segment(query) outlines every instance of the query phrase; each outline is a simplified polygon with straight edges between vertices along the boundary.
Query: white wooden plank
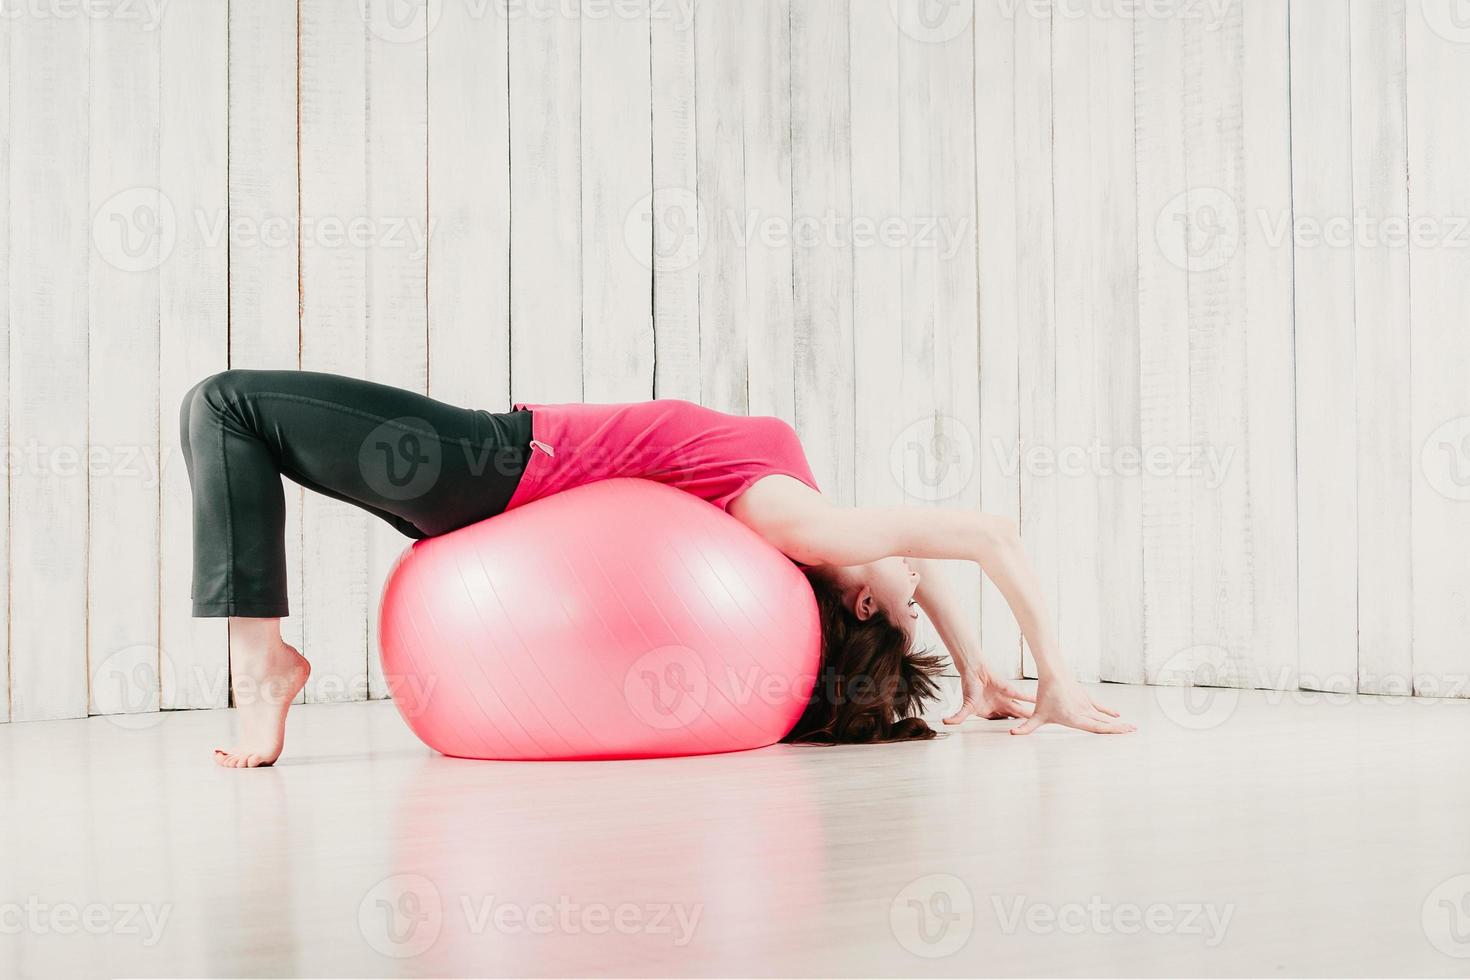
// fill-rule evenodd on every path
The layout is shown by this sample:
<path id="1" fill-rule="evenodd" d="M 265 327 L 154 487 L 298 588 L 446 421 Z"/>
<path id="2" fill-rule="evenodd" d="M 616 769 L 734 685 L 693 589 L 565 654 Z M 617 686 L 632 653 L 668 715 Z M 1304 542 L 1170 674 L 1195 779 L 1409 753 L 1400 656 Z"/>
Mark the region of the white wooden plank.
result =
<path id="1" fill-rule="evenodd" d="M 10 20 L 0 22 L 0 51 L 4 51 L 4 69 L 0 69 L 0 191 L 7 203 L 0 218 L 0 294 L 5 296 L 0 306 L 0 387 L 5 392 L 0 397 L 0 424 L 6 434 L 6 446 L 10 444 L 10 88 Z M 4 554 L 4 561 L 0 561 L 0 592 L 7 600 L 0 603 L 0 623 L 5 623 L 0 638 L 0 663 L 5 667 L 0 672 L 0 724 L 10 719 L 10 521 L 8 517 L 0 525 L 0 554 Z M 0 487 L 0 501 L 10 514 L 10 480 L 5 480 Z"/>
<path id="2" fill-rule="evenodd" d="M 1243 228 L 1243 252 L 1248 293 L 1245 327 L 1246 363 L 1246 426 L 1252 638 L 1243 659 L 1261 687 L 1296 688 L 1298 632 L 1297 595 L 1296 524 L 1292 242 L 1266 237 L 1259 215 L 1290 216 L 1292 203 L 1290 102 L 1282 95 L 1290 85 L 1288 10 L 1280 4 L 1254 4 L 1243 7 L 1244 63 L 1243 79 L 1244 199 L 1247 220 Z"/>
<path id="3" fill-rule="evenodd" d="M 655 324 L 655 396 L 701 400 L 699 293 L 700 216 L 696 186 L 697 138 L 695 84 L 695 8 L 694 4 L 658 4 L 651 10 L 651 133 L 654 190 L 648 203 L 647 222 L 652 231 L 650 263 L 653 269 L 653 312 Z M 644 220 L 642 208 L 628 220 L 641 226 Z"/>
<path id="4" fill-rule="evenodd" d="M 14 720 L 78 717 L 88 712 L 86 618 L 87 478 L 84 460 L 87 443 L 87 281 L 92 223 L 88 197 L 88 82 L 87 78 L 89 18 L 27 18 L 11 21 L 10 69 L 11 101 L 10 240 L 13 244 L 10 267 L 11 417 L 10 445 L 36 452 L 11 475 L 11 567 L 25 572 L 11 577 L 11 715 Z"/>
<path id="5" fill-rule="evenodd" d="M 1244 204 L 1242 96 L 1243 34 L 1240 6 L 1233 5 L 1220 23 L 1185 18 L 1185 126 L 1190 215 L 1189 340 L 1190 344 L 1191 450 L 1222 460 L 1234 447 L 1231 464 L 1220 472 L 1201 466 L 1191 480 L 1195 500 L 1193 535 L 1195 641 L 1224 654 L 1214 673 L 1196 677 L 1196 683 L 1248 685 L 1258 682 L 1249 676 L 1252 608 L 1251 558 L 1246 545 L 1248 448 L 1245 444 L 1245 315 L 1247 300 L 1244 257 L 1240 254 L 1238 229 Z"/>
<path id="6" fill-rule="evenodd" d="M 744 194 L 739 213 L 744 241 L 744 279 L 747 356 L 747 409 L 751 414 L 775 415 L 795 423 L 794 342 L 792 280 L 792 239 L 790 15 L 791 0 L 753 0 L 737 5 L 741 15 L 736 34 L 723 42 L 735 48 L 740 60 L 739 95 L 742 101 L 741 170 Z M 770 237 L 759 231 L 747 234 L 753 223 L 776 230 Z"/>
<path id="7" fill-rule="evenodd" d="M 1137 683 L 1143 681 L 1142 526 L 1140 483 L 1135 453 L 1140 441 L 1137 203 L 1137 181 L 1134 139 L 1134 77 L 1133 26 L 1127 18 L 1099 17 L 1089 23 L 1091 157 L 1089 209 L 1094 241 L 1088 289 L 1093 320 L 1093 392 L 1097 442 L 1105 451 L 1097 462 L 1096 511 L 1097 559 L 1094 572 L 1097 585 L 1098 673 L 1102 680 Z"/>
<path id="8" fill-rule="evenodd" d="M 420 7 L 418 19 L 390 16 L 390 5 L 363 4 L 368 30 L 367 204 L 372 236 L 367 252 L 366 376 L 372 380 L 426 394 L 428 385 L 427 250 L 429 232 L 427 158 L 427 81 L 428 33 L 442 28 L 428 17 L 436 8 Z M 348 698 L 383 697 L 388 694 L 379 656 L 378 609 L 383 586 L 392 565 L 412 540 L 384 521 L 373 517 L 368 521 L 365 626 L 368 635 L 366 691 L 349 691 Z"/>
<path id="9" fill-rule="evenodd" d="M 699 209 L 708 239 L 700 258 L 700 306 L 702 391 L 706 405 L 725 411 L 794 417 L 794 397 L 791 268 L 790 112 L 789 89 L 789 4 L 783 0 L 762 0 L 750 4 L 702 6 L 696 22 L 696 43 Z"/>
<path id="10" fill-rule="evenodd" d="M 746 67 L 740 59 L 741 45 L 731 39 L 743 37 L 744 4 L 702 4 L 695 19 L 695 44 L 698 213 L 705 244 L 699 251 L 699 312 L 702 403 L 718 410 L 745 415 L 749 405 L 749 317 L 745 283 L 750 250 L 744 247 L 747 214 L 744 164 Z"/>
<path id="11" fill-rule="evenodd" d="M 853 249 L 854 418 L 855 426 L 855 501 L 860 505 L 896 505 L 904 502 L 905 449 L 913 435 L 900 409 L 900 376 L 897 369 L 903 353 L 902 308 L 903 258 L 898 249 L 874 243 L 874 247 Z M 884 4 L 856 3 L 850 5 L 849 41 L 851 65 L 862 66 L 848 75 L 851 128 L 851 189 L 853 218 L 877 228 L 898 217 L 901 211 L 899 133 L 902 96 L 899 83 L 899 36 L 896 22 Z"/>
<path id="12" fill-rule="evenodd" d="M 918 162 L 929 169 L 930 203 L 909 214 L 916 253 L 928 256 L 932 268 L 933 300 L 933 410 L 945 421 L 945 444 L 952 449 L 964 444 L 960 459 L 951 463 L 953 492 L 941 502 L 946 507 L 973 510 L 980 506 L 981 483 L 976 472 L 980 415 L 977 277 L 975 123 L 973 106 L 965 96 L 972 90 L 975 71 L 974 17 L 967 15 L 944 42 L 927 44 L 921 105 L 929 106 L 932 143 Z M 981 578 L 978 566 L 969 562 L 950 562 L 948 571 L 958 590 L 963 613 L 973 629 L 979 628 Z"/>
<path id="13" fill-rule="evenodd" d="M 1140 443 L 1146 461 L 1153 452 L 1170 453 L 1189 445 L 1188 244 L 1185 222 L 1189 218 L 1183 123 L 1183 22 L 1177 18 L 1139 18 L 1134 21 L 1135 129 L 1138 201 L 1140 372 Z M 1191 683 L 1194 675 L 1191 538 L 1194 508 L 1188 478 L 1179 467 L 1144 466 L 1141 481 L 1144 596 L 1144 673 L 1149 683 Z"/>
<path id="14" fill-rule="evenodd" d="M 6 436 L 5 443 L 9 446 L 10 412 L 10 258 L 10 158 L 11 152 L 10 67 L 11 21 L 0 21 L 0 52 L 4 52 L 4 68 L 0 70 L 0 195 L 4 195 L 6 206 L 0 217 L 0 294 L 5 298 L 0 303 L 0 392 L 0 423 Z M 5 557 L 0 563 L 0 616 L 8 624 L 10 620 L 10 521 L 8 517 L 0 525 L 0 553 Z M 9 631 L 8 627 L 0 638 L 0 724 L 10 720 L 10 677 L 11 673 Z M 0 487 L 0 498 L 9 514 L 10 483 L 7 479 Z"/>
<path id="15" fill-rule="evenodd" d="M 905 431 L 900 477 L 907 506 L 940 505 L 951 502 L 963 475 L 955 463 L 963 461 L 972 441 L 962 422 L 941 409 L 942 395 L 936 391 L 940 340 L 944 329 L 938 308 L 938 260 L 931 250 L 920 248 L 910 236 L 925 216 L 934 215 L 940 192 L 937 188 L 934 139 L 941 114 L 948 125 L 953 116 L 936 105 L 932 113 L 915 111 L 916 106 L 927 104 L 937 44 L 944 41 L 926 36 L 918 5 L 899 4 L 893 11 L 898 29 L 899 141 L 899 210 L 894 227 L 899 231 L 891 243 L 901 257 L 900 297 L 901 357 L 895 366 L 899 388 L 895 407 Z M 939 641 L 928 616 L 921 616 L 916 643 L 929 649 Z M 952 565 L 945 570 L 952 575 L 958 569 Z"/>
<path id="16" fill-rule="evenodd" d="M 654 388 L 653 280 L 648 258 L 652 253 L 652 224 L 628 219 L 653 192 L 651 105 L 651 52 L 649 0 L 626 0 L 622 3 L 586 8 L 581 23 L 581 229 L 584 398 L 609 403 L 651 398 Z"/>
<path id="17" fill-rule="evenodd" d="M 833 499 L 848 505 L 855 500 L 854 476 L 853 323 L 853 229 L 849 89 L 849 0 L 820 0 L 791 6 L 792 216 L 805 236 L 793 242 L 792 279 L 794 319 L 796 424 L 818 483 Z"/>
<path id="18" fill-rule="evenodd" d="M 229 6 L 229 191 L 229 366 L 239 368 L 295 369 L 301 366 L 300 208 L 298 178 L 298 74 L 297 5 L 289 0 L 267 0 Z M 291 616 L 282 622 L 283 638 L 302 649 L 305 601 L 302 548 L 304 489 L 285 480 L 286 539 Z M 165 678 L 166 706 L 219 706 L 228 698 L 228 687 L 213 680 L 228 668 L 212 647 L 193 661 L 211 683 L 199 685 L 187 654 L 176 650 L 170 655 L 179 676 L 177 694 L 170 698 Z"/>
<path id="19" fill-rule="evenodd" d="M 160 419 L 164 466 L 161 496 L 160 570 L 161 700 L 169 708 L 223 707 L 227 698 L 228 633 L 226 619 L 192 617 L 192 496 L 179 438 L 179 408 L 184 394 L 205 377 L 229 366 L 230 245 L 227 230 L 229 195 L 227 150 L 229 134 L 229 6 L 225 0 L 207 0 L 170 9 L 161 24 L 159 166 L 160 186 L 171 205 L 177 234 L 170 254 L 160 269 L 161 302 L 159 315 Z M 248 282 L 248 261 L 236 268 L 237 279 Z"/>
<path id="20" fill-rule="evenodd" d="M 545 10 L 543 15 L 510 17 L 511 227 L 511 310 L 512 398 L 516 401 L 546 402 L 579 401 L 583 396 L 582 264 L 580 218 L 581 112 L 580 25 L 575 3 Z"/>
<path id="21" fill-rule="evenodd" d="M 1300 683 L 1304 688 L 1334 691 L 1357 690 L 1357 488 L 1353 278 L 1353 249 L 1327 246 L 1309 232 L 1298 235 L 1295 250 L 1296 375 L 1300 601 Z M 1310 229 L 1353 214 L 1349 9 L 1346 0 L 1294 6 L 1291 21 L 1291 78 L 1293 195 L 1295 220 Z"/>
<path id="22" fill-rule="evenodd" d="M 434 398 L 501 412 L 510 407 L 510 158 L 507 59 L 508 23 L 495 4 L 483 17 L 472 2 L 444 3 L 438 22 L 428 36 L 428 170 L 432 260 L 428 264 L 429 386 Z"/>
<path id="23" fill-rule="evenodd" d="M 1015 25 L 998 4 L 977 4 L 975 31 L 975 114 L 979 376 L 980 412 L 976 461 L 982 509 L 1020 521 L 1018 358 L 1019 354 L 1018 297 L 1017 173 L 1014 134 L 1016 124 Z M 987 576 L 981 585 L 980 616 L 982 648 L 991 670 L 1008 679 L 1021 676 L 1020 633 L 1004 598 Z"/>
<path id="24" fill-rule="evenodd" d="M 1470 601 L 1470 552 L 1464 545 L 1470 538 L 1470 334 L 1465 330 L 1464 311 L 1470 308 L 1470 255 L 1462 222 L 1470 210 L 1470 190 L 1464 178 L 1470 163 L 1470 133 L 1465 129 L 1462 94 L 1470 88 L 1470 31 L 1449 16 L 1449 6 L 1424 6 L 1423 15 L 1407 17 L 1409 214 L 1416 229 L 1410 255 L 1412 445 L 1417 455 L 1412 496 L 1413 662 L 1415 694 L 1470 697 Z"/>
<path id="25" fill-rule="evenodd" d="M 1411 409 L 1411 354 L 1404 327 L 1409 321 L 1409 252 L 1406 240 L 1386 237 L 1383 232 L 1407 228 L 1408 206 L 1404 0 L 1350 0 L 1353 212 L 1369 219 L 1369 235 L 1355 240 L 1353 280 L 1355 297 L 1357 404 L 1357 530 L 1358 690 L 1365 693 L 1408 694 L 1412 687 L 1413 605 L 1411 491 L 1414 460 Z"/>
<path id="26" fill-rule="evenodd" d="M 972 21 L 967 17 L 952 31 L 937 37 L 929 33 L 917 7 L 901 4 L 896 11 L 899 37 L 901 219 L 896 243 L 902 257 L 902 348 L 899 414 L 907 434 L 902 448 L 904 491 L 909 504 L 978 508 L 980 484 L 975 475 L 976 442 L 980 421 L 976 292 L 974 114 L 967 98 L 954 99 L 949 93 L 972 91 L 974 75 Z M 979 570 L 971 563 L 953 562 L 947 570 L 956 583 L 965 617 L 977 628 L 979 611 Z M 920 642 L 930 645 L 936 642 L 926 621 Z"/>
<path id="27" fill-rule="evenodd" d="M 367 242 L 373 237 L 367 193 L 367 27 L 355 0 L 327 0 L 301 7 L 299 24 L 300 66 L 300 174 L 302 229 L 301 280 L 301 367 L 361 377 L 367 373 Z M 368 515 L 351 505 L 307 492 L 303 509 L 304 600 L 302 604 L 304 653 L 314 667 L 304 695 L 306 701 L 339 701 L 362 696 L 367 660 L 367 619 L 376 597 L 367 574 Z"/>
<path id="28" fill-rule="evenodd" d="M 1118 242 L 1103 243 L 1094 213 L 1095 166 L 1105 147 L 1093 147 L 1094 83 L 1090 51 L 1091 17 L 1081 16 L 1052 19 L 1053 182 L 1055 279 L 1055 343 L 1051 365 L 1035 364 L 1038 370 L 1054 369 L 1054 439 L 1049 445 L 1056 455 L 1056 474 L 1048 482 L 1055 501 L 1055 562 L 1057 573 L 1055 609 L 1060 644 L 1071 670 L 1082 680 L 1096 681 L 1100 670 L 1100 578 L 1099 477 L 1088 451 L 1099 440 L 1095 337 L 1101 316 L 1094 291 L 1095 267 L 1104 264 L 1104 247 L 1116 249 Z M 1022 505 L 1029 511 L 1030 497 Z"/>
<path id="29" fill-rule="evenodd" d="M 1016 17 L 1015 54 L 1016 113 L 1015 118 L 1017 237 L 1023 243 L 1018 263 L 1019 301 L 1018 305 L 1020 441 L 1024 454 L 1021 470 L 1021 531 L 1026 550 L 1036 569 L 1045 601 L 1055 618 L 1066 614 L 1060 609 L 1058 553 L 1059 546 L 1058 491 L 1054 465 L 1048 465 L 1044 454 L 1056 452 L 1056 302 L 1054 292 L 1054 254 L 1051 17 L 1026 15 Z M 1025 676 L 1035 676 L 1035 665 L 1023 642 Z M 1040 451 L 1034 462 L 1029 461 L 1032 449 Z M 1063 657 L 1073 652 L 1064 648 Z"/>
<path id="30" fill-rule="evenodd" d="M 175 206 L 159 190 L 159 33 L 130 18 L 97 18 L 91 23 L 88 163 L 92 242 L 88 271 L 88 471 L 87 639 L 91 714 L 156 711 L 159 703 L 159 484 L 153 473 L 159 451 L 159 268 L 171 257 L 176 231 Z"/>

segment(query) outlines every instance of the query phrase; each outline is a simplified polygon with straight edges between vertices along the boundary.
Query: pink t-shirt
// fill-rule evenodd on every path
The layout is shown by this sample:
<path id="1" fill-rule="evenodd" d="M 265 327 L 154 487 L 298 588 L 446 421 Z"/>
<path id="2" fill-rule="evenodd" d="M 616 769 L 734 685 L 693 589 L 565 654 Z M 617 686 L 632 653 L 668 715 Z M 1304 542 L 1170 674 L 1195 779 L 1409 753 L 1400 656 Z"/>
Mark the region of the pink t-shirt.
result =
<path id="1" fill-rule="evenodd" d="M 507 510 L 575 486 L 616 477 L 637 477 L 677 487 L 726 510 L 735 498 L 762 476 L 784 474 L 819 490 L 796 432 L 778 417 L 732 415 L 676 398 L 631 403 L 601 404 L 574 403 L 558 404 L 515 403 L 514 409 L 532 411 L 533 444 L 528 462 Z"/>

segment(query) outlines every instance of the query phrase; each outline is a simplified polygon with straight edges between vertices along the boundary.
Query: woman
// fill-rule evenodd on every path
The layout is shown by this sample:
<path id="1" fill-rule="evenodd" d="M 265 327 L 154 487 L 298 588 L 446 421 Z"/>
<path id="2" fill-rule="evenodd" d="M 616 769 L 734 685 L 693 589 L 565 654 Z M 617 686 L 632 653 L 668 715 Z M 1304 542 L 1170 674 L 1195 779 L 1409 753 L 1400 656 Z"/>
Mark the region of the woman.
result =
<path id="1" fill-rule="evenodd" d="M 1133 730 L 1095 702 L 1063 671 L 1035 578 L 1010 520 L 965 509 L 838 507 L 819 492 L 795 432 L 779 418 L 730 416 L 686 401 L 664 400 L 614 405 L 516 405 L 505 414 L 457 407 L 406 390 L 342 376 L 302 371 L 231 370 L 208 377 L 186 394 L 181 407 L 181 439 L 193 492 L 194 542 L 193 615 L 230 618 L 232 682 L 242 730 L 236 747 L 214 753 L 220 766 L 243 768 L 271 765 L 282 751 L 287 710 L 308 679 L 309 664 L 280 634 L 280 618 L 288 614 L 282 477 L 373 513 L 413 539 L 443 534 L 567 488 L 611 476 L 634 476 L 671 484 L 720 506 L 803 567 L 817 596 L 823 627 L 822 667 L 815 693 L 788 740 L 827 743 L 930 739 L 936 733 L 913 715 L 934 693 L 940 659 L 910 650 L 919 607 L 929 614 L 962 679 L 963 704 L 945 723 L 958 724 L 970 716 L 1024 719 L 1013 734 L 1027 734 L 1047 721 L 1104 734 Z M 939 559 L 973 559 L 1001 589 L 1033 652 L 1040 677 L 1034 700 L 989 674 L 949 592 L 928 564 Z"/>

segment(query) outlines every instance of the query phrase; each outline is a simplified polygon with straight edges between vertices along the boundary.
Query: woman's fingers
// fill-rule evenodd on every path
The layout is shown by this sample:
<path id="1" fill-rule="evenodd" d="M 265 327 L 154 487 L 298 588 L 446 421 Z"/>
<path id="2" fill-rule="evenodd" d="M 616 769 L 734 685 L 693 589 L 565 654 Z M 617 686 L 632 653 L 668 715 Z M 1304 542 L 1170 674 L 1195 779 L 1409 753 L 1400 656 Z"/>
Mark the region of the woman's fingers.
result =
<path id="1" fill-rule="evenodd" d="M 1022 701 L 1034 704 L 1036 701 L 1036 696 L 1008 688 L 1006 691 L 1006 696 L 1018 701 Z"/>
<path id="2" fill-rule="evenodd" d="M 1045 722 L 1041 715 L 1034 713 L 1024 721 L 1022 725 L 1010 729 L 1011 735 L 1028 735 L 1042 725 Z"/>
<path id="3" fill-rule="evenodd" d="M 942 720 L 945 725 L 957 725 L 962 723 L 974 714 L 974 706 L 967 698 L 957 711 Z"/>
<path id="4" fill-rule="evenodd" d="M 1031 717 L 1034 713 L 1034 709 L 1030 704 L 1022 703 L 1015 703 L 1010 706 L 1014 717 L 1025 719 Z"/>
<path id="5" fill-rule="evenodd" d="M 1092 706 L 1096 710 L 1108 716 L 1115 718 L 1121 717 L 1120 716 L 1119 712 L 1107 707 L 1094 702 Z"/>
<path id="6" fill-rule="evenodd" d="M 1088 719 L 1083 727 L 1090 732 L 1101 734 L 1126 734 L 1135 730 L 1134 726 L 1122 722 L 1103 719 Z"/>
<path id="7" fill-rule="evenodd" d="M 1111 712 L 1100 706 L 1095 706 L 1091 717 L 1096 721 L 1102 723 L 1115 724 L 1119 724 L 1125 727 L 1132 727 L 1127 723 L 1119 721 L 1119 715 L 1115 712 Z"/>

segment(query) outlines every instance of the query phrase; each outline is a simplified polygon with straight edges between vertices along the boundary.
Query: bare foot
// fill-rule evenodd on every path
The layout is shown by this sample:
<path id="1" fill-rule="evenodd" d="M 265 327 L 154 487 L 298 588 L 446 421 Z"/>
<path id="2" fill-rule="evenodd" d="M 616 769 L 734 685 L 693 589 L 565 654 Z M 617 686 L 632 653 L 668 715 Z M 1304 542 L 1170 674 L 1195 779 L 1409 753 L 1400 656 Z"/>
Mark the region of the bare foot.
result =
<path id="1" fill-rule="evenodd" d="M 277 640 L 266 645 L 263 651 L 236 648 L 232 657 L 232 685 L 234 690 L 240 737 L 232 749 L 216 749 L 213 757 L 219 766 L 231 768 L 249 768 L 272 765 L 282 753 L 287 713 L 295 697 L 304 688 L 311 667 L 295 648 L 283 641 Z"/>

